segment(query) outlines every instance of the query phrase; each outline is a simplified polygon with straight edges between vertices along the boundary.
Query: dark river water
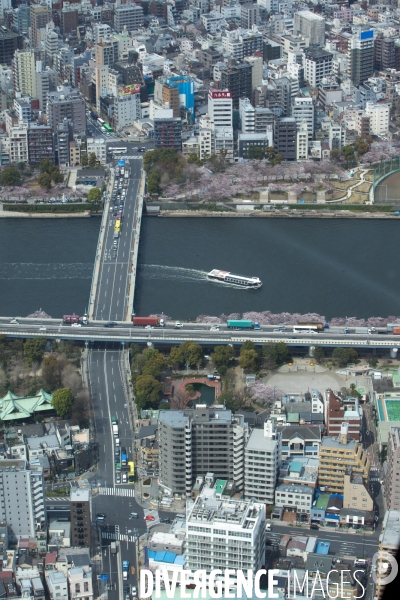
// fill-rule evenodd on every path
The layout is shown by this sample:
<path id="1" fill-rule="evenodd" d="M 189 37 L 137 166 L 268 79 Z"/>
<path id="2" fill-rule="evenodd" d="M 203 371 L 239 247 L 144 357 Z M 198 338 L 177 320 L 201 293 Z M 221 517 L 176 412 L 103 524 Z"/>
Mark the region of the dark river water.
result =
<path id="1" fill-rule="evenodd" d="M 317 312 L 327 317 L 344 316 L 370 317 L 400 314 L 400 257 L 398 243 L 400 225 L 397 221 L 379 220 L 265 219 L 231 218 L 145 218 L 142 223 L 139 263 L 135 301 L 135 313 L 141 315 L 163 312 L 170 317 L 185 320 L 202 314 L 215 315 L 249 311 L 296 312 Z M 70 312 L 82 313 L 87 305 L 100 223 L 100 219 L 0 219 L 0 316 L 24 316 L 41 308 L 55 318 Z M 228 270 L 241 274 L 259 276 L 264 285 L 260 290 L 242 290 L 208 282 L 205 274 L 213 268 Z"/>

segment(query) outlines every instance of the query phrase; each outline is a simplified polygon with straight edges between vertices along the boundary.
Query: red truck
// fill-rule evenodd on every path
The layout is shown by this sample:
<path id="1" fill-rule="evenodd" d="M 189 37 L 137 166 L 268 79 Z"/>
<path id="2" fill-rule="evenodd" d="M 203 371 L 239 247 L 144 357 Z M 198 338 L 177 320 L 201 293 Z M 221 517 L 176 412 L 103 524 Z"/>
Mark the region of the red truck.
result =
<path id="1" fill-rule="evenodd" d="M 392 334 L 396 335 L 400 335 L 400 327 L 394 327 L 392 330 Z"/>
<path id="2" fill-rule="evenodd" d="M 139 326 L 146 327 L 144 326 L 159 327 L 157 326 L 163 327 L 164 325 L 164 319 L 160 319 L 157 317 L 150 317 L 152 316 L 146 317 L 132 316 L 132 322 L 134 326 Z"/>
<path id="3" fill-rule="evenodd" d="M 72 324 L 73 323 L 79 323 L 80 321 L 80 316 L 78 315 L 72 314 L 74 315 L 63 315 L 63 322 L 66 323 Z"/>

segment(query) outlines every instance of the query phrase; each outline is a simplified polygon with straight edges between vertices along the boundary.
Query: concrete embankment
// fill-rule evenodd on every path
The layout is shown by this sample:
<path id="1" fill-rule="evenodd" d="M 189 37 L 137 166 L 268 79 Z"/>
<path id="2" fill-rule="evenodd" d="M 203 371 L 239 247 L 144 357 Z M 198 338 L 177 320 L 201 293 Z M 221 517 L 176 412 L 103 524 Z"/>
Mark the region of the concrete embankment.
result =
<path id="1" fill-rule="evenodd" d="M 0 218 L 27 218 L 31 219 L 46 218 L 57 218 L 55 219 L 64 218 L 89 218 L 93 215 L 87 211 L 80 213 L 38 213 L 20 212 L 8 211 L 0 210 Z M 100 214 L 94 216 L 101 216 Z"/>
<path id="2" fill-rule="evenodd" d="M 204 218 L 208 217 L 217 218 L 264 218 L 309 219 L 311 218 L 332 219 L 399 219 L 399 217 L 393 213 L 363 212 L 357 213 L 341 211 L 333 212 L 334 211 L 302 212 L 297 211 L 290 213 L 288 211 L 262 212 L 258 211 L 240 212 L 196 211 L 163 211 L 157 216 L 165 218 L 186 218 L 190 217 L 197 218 Z"/>

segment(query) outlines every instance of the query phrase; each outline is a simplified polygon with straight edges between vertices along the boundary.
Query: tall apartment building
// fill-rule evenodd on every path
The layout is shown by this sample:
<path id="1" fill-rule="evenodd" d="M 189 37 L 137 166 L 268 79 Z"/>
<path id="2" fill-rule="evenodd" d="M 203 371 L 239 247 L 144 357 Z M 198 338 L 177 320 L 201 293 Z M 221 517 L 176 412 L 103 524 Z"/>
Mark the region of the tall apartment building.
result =
<path id="1" fill-rule="evenodd" d="M 308 39 L 310 44 L 315 44 L 322 47 L 325 45 L 325 19 L 322 17 L 310 11 L 299 11 L 295 13 L 294 24 L 294 35 L 299 34 Z"/>
<path id="2" fill-rule="evenodd" d="M 400 510 L 400 428 L 395 427 L 391 427 L 388 433 L 387 454 L 387 464 L 386 471 L 384 475 L 384 494 L 386 502 L 387 510 Z"/>
<path id="3" fill-rule="evenodd" d="M 118 94 L 114 103 L 114 121 L 116 129 L 120 130 L 127 126 L 131 126 L 136 121 L 141 118 L 141 112 L 140 93 L 126 95 Z"/>
<path id="4" fill-rule="evenodd" d="M 359 403 L 358 399 L 353 397 L 345 398 L 335 394 L 332 390 L 327 390 L 325 402 L 325 421 L 327 429 L 327 436 L 335 437 L 340 434 L 342 422 L 348 423 L 348 436 L 358 441 L 360 440 L 361 417 Z"/>
<path id="5" fill-rule="evenodd" d="M 175 86 L 171 85 L 167 83 L 162 83 L 162 101 L 164 108 L 167 103 L 169 108 L 173 110 L 173 118 L 180 118 L 180 112 L 179 89 Z"/>
<path id="6" fill-rule="evenodd" d="M 36 61 L 36 95 L 39 101 L 39 107 L 41 111 L 46 111 L 47 103 L 47 96 L 49 92 L 56 91 L 57 87 L 58 79 L 57 74 L 55 70 L 48 67 L 44 69 L 41 61 Z"/>
<path id="7" fill-rule="evenodd" d="M 374 66 L 375 70 L 384 70 L 395 67 L 395 38 L 389 37 L 385 37 L 382 32 L 378 32 L 375 38 L 374 51 Z"/>
<path id="8" fill-rule="evenodd" d="M 73 139 L 73 125 L 70 119 L 65 118 L 62 122 L 58 123 L 56 129 L 56 153 L 57 161 L 60 166 L 68 166 L 70 162 L 70 144 Z"/>
<path id="9" fill-rule="evenodd" d="M 173 148 L 180 152 L 182 151 L 182 123 L 180 118 L 154 118 L 154 139 L 155 149 L 166 148 Z"/>
<path id="10" fill-rule="evenodd" d="M 380 103 L 366 102 L 365 112 L 370 118 L 370 130 L 371 134 L 379 136 L 387 134 L 389 130 L 390 114 L 390 110 L 391 104 L 388 102 L 378 102 Z"/>
<path id="11" fill-rule="evenodd" d="M 354 474 L 358 474 L 362 476 L 363 480 L 367 482 L 369 477 L 370 461 L 367 455 L 363 450 L 361 445 L 355 440 L 348 437 L 348 424 L 344 421 L 341 426 L 341 432 L 338 438 L 328 437 L 323 438 L 320 449 L 320 459 L 318 473 L 319 485 L 334 493 L 339 493 L 343 495 L 346 470 L 351 467 Z"/>
<path id="12" fill-rule="evenodd" d="M 297 130 L 302 123 L 306 123 L 308 130 L 308 139 L 312 140 L 314 132 L 315 116 L 315 110 L 313 100 L 311 97 L 296 97 L 292 105 L 292 116 L 295 120 L 297 125 Z"/>
<path id="13" fill-rule="evenodd" d="M 143 26 L 144 21 L 144 17 L 143 8 L 137 4 L 125 4 L 116 7 L 114 15 L 114 26 L 117 32 L 121 34 L 125 27 L 129 33 L 131 31 L 136 31 Z"/>
<path id="14" fill-rule="evenodd" d="M 29 30 L 30 24 L 30 6 L 27 4 L 21 4 L 13 10 L 13 24 L 17 31 L 23 34 L 23 35 L 27 35 Z"/>
<path id="15" fill-rule="evenodd" d="M 211 570 L 220 569 L 222 580 L 225 569 L 233 569 L 235 573 L 241 568 L 245 572 L 252 570 L 255 574 L 265 562 L 265 520 L 266 510 L 264 504 L 230 498 L 225 500 L 220 497 L 204 497 L 200 495 L 191 509 L 186 522 L 186 534 L 185 569 L 193 571 L 205 570 L 208 577 Z M 232 582 L 235 583 L 235 576 L 232 572 Z"/>
<path id="16" fill-rule="evenodd" d="M 321 81 L 332 73 L 333 54 L 319 47 L 312 46 L 303 50 L 303 56 L 304 78 L 314 88 L 318 87 Z"/>
<path id="17" fill-rule="evenodd" d="M 25 460 L 0 460 L 0 522 L 7 522 L 11 531 L 10 542 L 15 543 L 20 536 L 32 537 L 45 521 L 44 502 L 44 484 L 42 467 L 34 466 L 29 469 Z"/>
<path id="18" fill-rule="evenodd" d="M 70 500 L 71 533 L 71 547 L 91 547 L 91 493 L 89 489 L 76 488 L 78 489 L 71 489 Z"/>
<path id="19" fill-rule="evenodd" d="M 253 25 L 258 25 L 260 17 L 259 10 L 260 8 L 258 4 L 249 3 L 241 4 L 241 27 L 244 29 L 252 29 Z"/>
<path id="20" fill-rule="evenodd" d="M 281 458 L 281 439 L 280 434 L 276 431 L 274 421 L 268 420 L 264 425 L 264 429 L 253 429 L 245 449 L 245 495 L 246 499 L 253 499 L 259 502 L 271 505 L 274 504 L 274 492 L 278 477 Z"/>
<path id="21" fill-rule="evenodd" d="M 33 3 L 30 6 L 30 42 L 33 48 L 38 47 L 40 41 L 40 37 L 39 30 L 45 28 L 47 24 L 51 21 L 51 10 L 46 2 L 38 3 L 37 4 Z"/>
<path id="22" fill-rule="evenodd" d="M 308 129 L 307 125 L 304 121 L 300 126 L 297 132 L 296 143 L 296 160 L 301 161 L 308 160 Z"/>
<path id="23" fill-rule="evenodd" d="M 36 80 L 35 57 L 35 51 L 31 49 L 26 50 L 18 50 L 15 54 L 12 64 L 14 79 L 14 90 L 31 97 L 36 97 Z"/>
<path id="24" fill-rule="evenodd" d="M 232 120 L 233 96 L 232 92 L 227 90 L 221 91 L 210 88 L 208 96 L 208 114 L 211 124 L 215 127 L 232 127 Z"/>
<path id="25" fill-rule="evenodd" d="M 48 125 L 39 125 L 35 123 L 30 123 L 28 129 L 27 136 L 29 164 L 38 165 L 43 159 L 49 159 L 54 163 L 53 133 L 51 127 Z"/>
<path id="26" fill-rule="evenodd" d="M 9 148 L 10 162 L 13 163 L 23 162 L 28 163 L 28 139 L 27 135 L 28 125 L 27 123 L 22 123 L 18 126 L 12 127 L 10 131 L 9 138 Z"/>
<path id="27" fill-rule="evenodd" d="M 47 106 L 46 111 L 48 119 L 48 124 L 51 126 L 54 133 L 57 131 L 57 125 L 62 122 L 65 118 L 72 121 L 74 133 L 86 132 L 86 113 L 85 102 L 78 90 L 67 86 L 60 86 L 58 91 L 48 93 L 47 100 Z"/>
<path id="28" fill-rule="evenodd" d="M 263 63 L 262 52 L 258 51 L 257 54 L 259 55 L 251 56 L 245 56 L 244 61 L 251 65 L 252 71 L 252 89 L 253 91 L 257 88 L 262 85 L 263 71 Z"/>
<path id="29" fill-rule="evenodd" d="M 221 89 L 229 90 L 232 94 L 232 99 L 233 109 L 239 109 L 239 98 L 243 97 L 252 98 L 252 66 L 246 62 L 245 62 L 230 66 L 226 69 L 222 70 L 221 75 Z"/>
<path id="30" fill-rule="evenodd" d="M 209 472 L 214 473 L 217 478 L 226 479 L 234 482 L 239 490 L 243 490 L 244 474 L 243 470 L 244 456 L 244 447 L 247 435 L 247 427 L 242 416 L 233 414 L 230 410 L 215 408 L 198 407 L 194 409 L 182 411 L 160 411 L 159 416 L 158 439 L 159 444 L 160 486 L 172 494 L 189 495 L 197 477 L 202 476 Z"/>
<path id="31" fill-rule="evenodd" d="M 400 511 L 391 509 L 386 511 L 382 525 L 382 531 L 379 538 L 378 551 L 380 554 L 376 563 L 376 570 L 377 576 L 375 592 L 375 598 L 381 600 L 385 589 L 385 586 L 383 582 L 391 570 L 391 567 L 384 566 L 384 562 L 388 566 L 388 562 L 385 556 L 385 552 L 395 557 L 400 546 Z"/>
<path id="32" fill-rule="evenodd" d="M 240 126 L 242 133 L 253 133 L 255 130 L 255 109 L 248 98 L 240 98 L 239 101 L 239 106 Z"/>
<path id="33" fill-rule="evenodd" d="M 61 25 L 60 29 L 62 34 L 64 35 L 68 34 L 72 32 L 77 32 L 78 26 L 78 10 L 73 7 L 68 7 L 61 10 Z"/>
<path id="34" fill-rule="evenodd" d="M 275 121 L 274 136 L 274 147 L 277 153 L 281 155 L 283 160 L 292 161 L 296 160 L 297 142 L 297 126 L 295 118 L 291 117 L 285 117 Z"/>
<path id="35" fill-rule="evenodd" d="M 15 52 L 23 48 L 23 35 L 19 33 L 5 30 L 0 29 L 0 64 L 4 64 L 11 65 Z"/>
<path id="36" fill-rule="evenodd" d="M 97 23 L 93 26 L 94 40 L 95 44 L 96 44 L 100 43 L 103 39 L 107 38 L 111 33 L 111 28 L 108 24 L 102 23 Z"/>
<path id="37" fill-rule="evenodd" d="M 96 66 L 100 66 L 107 65 L 111 68 L 118 60 L 118 40 L 109 39 L 105 40 L 104 39 L 95 45 L 95 54 Z"/>
<path id="38" fill-rule="evenodd" d="M 350 67 L 350 78 L 355 85 L 358 85 L 373 75 L 374 69 L 374 30 L 367 31 L 363 31 L 351 38 L 348 45 L 348 52 Z"/>
<path id="39" fill-rule="evenodd" d="M 351 467 L 346 470 L 344 479 L 343 508 L 347 508 L 355 510 L 360 510 L 369 512 L 374 510 L 374 502 L 364 482 L 362 475 L 358 473 L 354 473 Z"/>

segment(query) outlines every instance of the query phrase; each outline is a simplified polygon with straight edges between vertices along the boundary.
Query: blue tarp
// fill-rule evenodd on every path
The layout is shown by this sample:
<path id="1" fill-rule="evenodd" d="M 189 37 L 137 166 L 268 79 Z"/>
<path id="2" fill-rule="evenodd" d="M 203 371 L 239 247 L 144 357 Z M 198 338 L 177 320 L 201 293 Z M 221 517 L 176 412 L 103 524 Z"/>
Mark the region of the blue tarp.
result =
<path id="1" fill-rule="evenodd" d="M 178 555 L 172 552 L 164 551 L 155 552 L 151 550 L 148 550 L 148 558 L 154 560 L 158 562 L 164 562 L 169 564 L 173 564 L 184 565 L 184 559 L 185 559 L 184 555 Z"/>
<path id="2" fill-rule="evenodd" d="M 315 552 L 318 554 L 323 555 L 327 555 L 329 552 L 330 547 L 330 543 L 328 542 L 322 541 L 318 541 L 316 547 Z"/>

